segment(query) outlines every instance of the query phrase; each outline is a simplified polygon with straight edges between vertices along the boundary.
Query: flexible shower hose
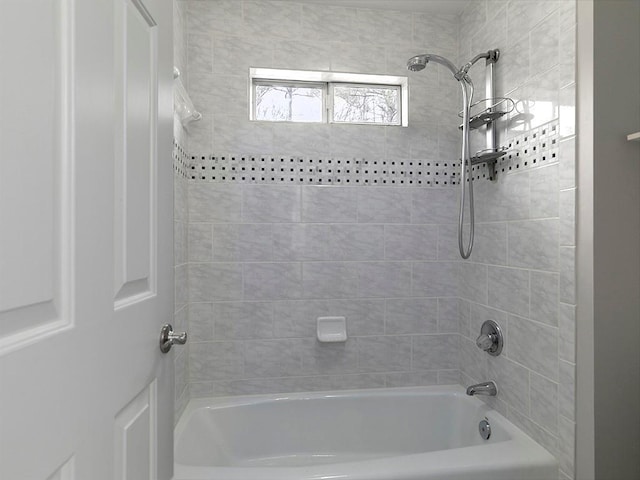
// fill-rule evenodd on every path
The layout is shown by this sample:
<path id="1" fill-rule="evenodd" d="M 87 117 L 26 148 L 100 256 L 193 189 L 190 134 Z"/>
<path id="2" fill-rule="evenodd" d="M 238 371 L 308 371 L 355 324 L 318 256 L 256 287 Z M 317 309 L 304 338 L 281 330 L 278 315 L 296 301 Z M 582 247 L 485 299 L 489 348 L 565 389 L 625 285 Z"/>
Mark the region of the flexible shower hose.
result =
<path id="1" fill-rule="evenodd" d="M 473 176 L 470 174 L 471 166 L 469 142 L 469 124 L 470 106 L 472 101 L 474 89 L 473 84 L 469 77 L 465 76 L 459 82 L 461 86 L 463 98 L 462 148 L 461 151 L 461 180 L 459 210 L 458 239 L 459 252 L 463 259 L 467 259 L 471 255 L 474 239 L 474 222 Z M 470 226 L 469 239 L 465 250 L 463 239 L 463 232 L 465 201 L 465 192 L 468 188 L 469 206 Z M 467 167 L 469 170 L 469 175 L 467 172 Z M 469 92 L 466 91 L 469 86 Z"/>

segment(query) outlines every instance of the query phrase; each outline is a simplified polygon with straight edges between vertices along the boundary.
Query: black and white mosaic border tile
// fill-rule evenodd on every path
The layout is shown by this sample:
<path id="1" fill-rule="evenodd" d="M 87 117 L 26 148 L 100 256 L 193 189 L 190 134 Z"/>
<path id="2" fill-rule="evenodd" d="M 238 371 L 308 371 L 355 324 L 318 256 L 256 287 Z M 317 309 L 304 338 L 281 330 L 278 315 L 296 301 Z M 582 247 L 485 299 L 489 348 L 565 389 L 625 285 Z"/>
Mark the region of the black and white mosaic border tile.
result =
<path id="1" fill-rule="evenodd" d="M 424 160 L 384 160 L 360 158 L 320 158 L 312 156 L 220 154 L 189 154 L 174 140 L 174 169 L 177 174 L 194 182 L 266 184 L 367 186 L 446 186 L 459 184 L 460 172 L 460 161 L 444 162 Z M 559 129 L 558 120 L 546 124 L 513 137 L 506 143 L 507 153 L 496 161 L 495 168 L 496 175 L 512 172 L 558 161 Z M 491 180 L 491 172 L 485 163 L 472 167 L 473 181 Z"/>

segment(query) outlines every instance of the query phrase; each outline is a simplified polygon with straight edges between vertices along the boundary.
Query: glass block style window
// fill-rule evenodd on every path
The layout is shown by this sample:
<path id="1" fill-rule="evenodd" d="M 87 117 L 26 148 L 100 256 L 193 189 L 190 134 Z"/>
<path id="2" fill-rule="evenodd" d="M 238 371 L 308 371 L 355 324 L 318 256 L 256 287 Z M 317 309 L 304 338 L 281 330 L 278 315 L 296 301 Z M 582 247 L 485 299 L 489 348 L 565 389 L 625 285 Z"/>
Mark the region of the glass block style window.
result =
<path id="1" fill-rule="evenodd" d="M 330 123 L 386 125 L 408 126 L 408 84 L 407 77 L 329 72 L 324 72 L 251 68 L 250 73 L 251 82 L 250 97 L 250 120 L 275 122 Z"/>

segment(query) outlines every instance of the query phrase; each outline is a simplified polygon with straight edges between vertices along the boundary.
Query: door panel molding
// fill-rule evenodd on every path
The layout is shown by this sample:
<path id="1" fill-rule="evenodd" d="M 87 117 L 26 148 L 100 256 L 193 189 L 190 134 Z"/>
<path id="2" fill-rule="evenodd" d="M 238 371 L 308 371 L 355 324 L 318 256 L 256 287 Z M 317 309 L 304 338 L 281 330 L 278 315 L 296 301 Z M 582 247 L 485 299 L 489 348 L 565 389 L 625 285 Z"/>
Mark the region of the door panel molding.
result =
<path id="1" fill-rule="evenodd" d="M 32 28 L 41 30 L 50 40 L 32 51 L 18 51 L 4 61 L 8 72 L 20 71 L 22 75 L 6 75 L 3 89 L 9 92 L 26 78 L 38 84 L 28 96 L 3 96 L 3 107 L 13 113 L 3 117 L 0 128 L 3 132 L 3 148 L 10 162 L 0 164 L 0 222 L 3 226 L 0 236 L 0 271 L 19 273 L 0 277 L 0 356 L 43 340 L 73 326 L 74 265 L 73 260 L 75 213 L 74 169 L 75 165 L 74 84 L 75 0 L 56 0 L 47 6 L 48 12 L 38 11 L 37 15 L 27 15 Z M 35 137 L 33 143 L 16 142 L 13 138 L 23 138 L 26 124 Z M 10 21 L 8 36 L 19 43 L 33 45 L 20 41 L 21 33 L 13 31 Z M 15 162 L 28 158 L 30 169 Z M 24 62 L 31 55 L 39 61 Z"/>
<path id="2" fill-rule="evenodd" d="M 157 142 L 156 133 L 158 124 L 157 105 L 158 92 L 157 79 L 157 24 L 141 0 L 121 0 L 116 3 L 115 42 L 116 93 L 115 184 L 115 243 L 114 306 L 116 310 L 143 301 L 156 295 L 157 285 L 157 193 L 155 188 L 157 172 Z"/>

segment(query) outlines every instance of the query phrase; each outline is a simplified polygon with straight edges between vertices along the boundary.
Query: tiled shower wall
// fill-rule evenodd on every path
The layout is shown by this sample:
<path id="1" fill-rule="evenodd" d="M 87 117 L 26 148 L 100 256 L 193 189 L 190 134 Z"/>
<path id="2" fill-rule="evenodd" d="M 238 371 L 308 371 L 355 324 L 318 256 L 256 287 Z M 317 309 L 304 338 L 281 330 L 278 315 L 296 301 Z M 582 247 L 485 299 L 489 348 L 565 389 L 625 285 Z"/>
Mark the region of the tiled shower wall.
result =
<path id="1" fill-rule="evenodd" d="M 457 361 L 458 341 L 457 263 L 440 260 L 438 248 L 455 217 L 455 191 L 444 187 L 445 168 L 451 168 L 457 149 L 457 85 L 438 66 L 410 77 L 410 128 L 351 125 L 309 125 L 254 123 L 248 121 L 248 67 L 311 69 L 407 75 L 406 60 L 437 41 L 443 54 L 457 57 L 457 17 L 329 7 L 285 2 L 187 1 L 189 90 L 204 119 L 190 130 L 189 143 L 195 169 L 189 172 L 189 259 L 190 387 L 192 396 L 389 386 L 460 382 Z M 320 164 L 371 166 L 368 187 L 323 187 L 317 183 L 328 178 L 318 169 L 314 178 L 279 178 L 281 164 Z M 346 344 L 322 345 L 315 340 L 315 318 L 327 315 L 346 315 L 349 338 Z M 238 175 L 220 180 L 221 158 L 237 158 Z M 241 180 L 240 166 L 257 167 L 260 177 Z M 425 178 L 426 189 L 412 187 L 411 176 Z M 352 179 L 365 178 L 365 168 Z"/>
<path id="2" fill-rule="evenodd" d="M 508 1 L 474 1 L 461 17 L 461 53 L 463 58 L 490 48 L 500 47 L 502 56 L 496 69 L 497 91 L 516 100 L 516 109 L 499 123 L 500 136 L 517 165 L 504 172 L 498 169 L 497 182 L 475 182 L 476 218 L 476 246 L 470 260 L 461 264 L 460 290 L 461 334 L 460 366 L 464 385 L 494 378 L 501 392 L 491 403 L 559 459 L 562 479 L 574 478 L 575 412 L 574 404 L 575 362 L 575 292 L 574 269 L 575 241 L 575 75 L 575 1 L 532 2 Z M 497 321 L 506 332 L 506 351 L 498 358 L 486 356 L 474 344 L 481 322 L 489 318 Z M 549 145 L 549 123 L 553 119 L 558 119 L 558 145 Z"/>

